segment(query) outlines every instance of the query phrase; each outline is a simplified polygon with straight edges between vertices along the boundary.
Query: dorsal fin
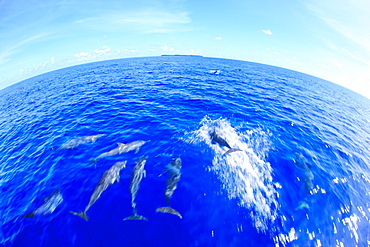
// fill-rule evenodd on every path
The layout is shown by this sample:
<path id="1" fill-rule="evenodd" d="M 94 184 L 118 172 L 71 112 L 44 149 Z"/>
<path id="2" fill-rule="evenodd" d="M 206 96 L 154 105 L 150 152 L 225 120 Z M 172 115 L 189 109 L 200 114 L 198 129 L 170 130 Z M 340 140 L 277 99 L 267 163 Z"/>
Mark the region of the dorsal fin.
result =
<path id="1" fill-rule="evenodd" d="M 124 146 L 126 144 L 118 142 L 117 145 L 120 147 Z"/>

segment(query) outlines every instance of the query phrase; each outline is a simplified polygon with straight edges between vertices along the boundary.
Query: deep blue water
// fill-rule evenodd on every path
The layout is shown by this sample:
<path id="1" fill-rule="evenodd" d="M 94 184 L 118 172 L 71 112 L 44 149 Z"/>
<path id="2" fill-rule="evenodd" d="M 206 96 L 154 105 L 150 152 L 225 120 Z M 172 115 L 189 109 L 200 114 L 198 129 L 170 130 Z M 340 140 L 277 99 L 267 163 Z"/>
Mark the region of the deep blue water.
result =
<path id="1" fill-rule="evenodd" d="M 196 57 L 153 57 L 106 61 L 67 68 L 44 74 L 24 81 L 0 91 L 0 219 L 2 224 L 0 232 L 1 245 L 9 246 L 370 246 L 370 100 L 332 83 L 297 72 L 260 64 L 232 60 Z M 104 172 L 117 162 L 127 160 L 127 167 L 121 171 L 120 182 L 110 185 L 88 212 L 88 223 L 68 211 L 83 211 Z M 181 178 L 171 200 L 171 206 L 181 213 L 182 219 L 170 214 L 156 213 L 156 208 L 167 205 L 164 196 L 167 178 L 166 165 L 178 156 L 182 159 Z M 145 167 L 146 175 L 141 182 L 136 199 L 138 213 L 148 218 L 148 221 L 122 221 L 131 214 L 130 176 L 136 161 L 142 156 L 149 156 Z M 32 218 L 21 218 L 26 214 L 40 207 L 48 196 L 59 187 L 64 200 L 52 213 Z M 95 166 L 90 162 L 96 157 L 117 147 L 117 142 L 126 143 L 137 140 L 149 140 L 139 150 L 103 158 Z M 74 149 L 57 149 L 72 138 L 106 133 L 95 142 L 80 145 Z M 243 150 L 224 155 L 227 148 L 211 141 L 210 134 L 215 129 L 231 146 Z M 310 208 L 297 208 L 304 199 Z M 213 74 L 213 70 L 220 70 L 220 74 Z"/>

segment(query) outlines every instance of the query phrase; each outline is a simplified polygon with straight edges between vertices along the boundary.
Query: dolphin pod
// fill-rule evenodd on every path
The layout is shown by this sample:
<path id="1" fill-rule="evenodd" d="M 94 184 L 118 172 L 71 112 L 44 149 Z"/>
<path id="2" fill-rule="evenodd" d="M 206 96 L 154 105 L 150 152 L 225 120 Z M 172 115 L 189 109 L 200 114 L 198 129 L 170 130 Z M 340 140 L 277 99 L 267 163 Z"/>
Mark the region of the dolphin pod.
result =
<path id="1" fill-rule="evenodd" d="M 156 212 L 169 213 L 177 216 L 182 219 L 182 218 L 181 214 L 171 207 L 170 206 L 170 201 L 175 189 L 177 188 L 177 184 L 179 181 L 181 177 L 181 173 L 180 171 L 182 166 L 182 162 L 180 158 L 176 158 L 171 161 L 169 165 L 167 165 L 167 171 L 170 175 L 168 179 L 166 181 L 166 187 L 164 195 L 168 206 L 166 207 L 161 207 L 156 209 Z"/>
<path id="2" fill-rule="evenodd" d="M 126 164 L 126 161 L 122 161 L 124 162 L 119 162 L 112 166 L 109 170 L 105 171 L 100 180 L 98 184 L 95 188 L 90 198 L 90 200 L 88 204 L 83 212 L 78 213 L 71 211 L 69 212 L 80 217 L 87 221 L 88 221 L 88 217 L 86 213 L 91 206 L 98 200 L 102 193 L 103 192 L 107 189 L 109 185 L 114 183 L 115 181 L 119 182 L 120 178 L 120 173 L 121 169 L 125 168 Z"/>
<path id="3" fill-rule="evenodd" d="M 119 154 L 126 153 L 133 150 L 136 150 L 136 154 L 139 151 L 140 147 L 149 141 L 144 141 L 140 140 L 138 141 L 134 141 L 130 143 L 125 144 L 121 143 L 117 143 L 118 147 L 108 152 L 106 152 L 98 156 L 96 159 L 92 160 L 92 163 L 96 164 L 98 160 L 104 157 L 111 156 Z"/>
<path id="4" fill-rule="evenodd" d="M 243 151 L 240 149 L 235 148 L 231 148 L 231 147 L 227 142 L 227 141 L 218 135 L 214 129 L 212 133 L 210 133 L 211 140 L 217 143 L 221 146 L 224 146 L 230 149 L 223 155 L 231 154 L 230 153 L 238 151 Z"/>
<path id="5" fill-rule="evenodd" d="M 63 149 L 73 149 L 82 144 L 90 142 L 94 143 L 97 139 L 101 137 L 107 135 L 105 134 L 96 134 L 98 135 L 85 136 L 81 137 L 77 137 L 73 139 L 68 141 L 60 146 L 58 149 L 58 150 Z"/>
<path id="6" fill-rule="evenodd" d="M 27 217 L 33 218 L 34 216 L 38 216 L 45 215 L 53 213 L 56 208 L 57 207 L 63 202 L 63 198 L 59 188 L 57 189 L 45 199 L 43 204 L 40 207 L 33 211 L 29 213 L 22 216 L 22 218 Z"/>
<path id="7" fill-rule="evenodd" d="M 103 173 L 101 178 L 90 197 L 89 201 L 85 208 L 82 212 L 78 212 L 70 211 L 71 214 L 78 216 L 87 221 L 89 220 L 87 213 L 91 206 L 99 199 L 101 195 L 110 185 L 120 180 L 120 171 L 126 167 L 127 160 L 115 164 Z M 166 200 L 167 206 L 157 208 L 156 212 L 172 214 L 182 219 L 182 215 L 178 211 L 171 207 L 171 199 L 174 192 L 181 177 L 181 173 L 182 163 L 181 158 L 174 158 L 166 167 L 166 172 L 170 175 L 166 181 L 166 187 L 164 192 L 164 196 Z M 148 220 L 147 218 L 141 215 L 137 214 L 136 201 L 137 194 L 142 180 L 146 175 L 145 166 L 148 157 L 141 157 L 136 163 L 136 164 L 132 170 L 129 189 L 131 196 L 132 215 L 124 218 L 124 221 L 129 220 Z M 93 160 L 91 162 L 95 164 L 102 158 L 129 152 L 135 150 L 137 154 L 141 148 L 147 141 L 140 140 L 127 143 L 117 143 L 118 147 L 107 152 L 101 154 Z M 54 210 L 63 200 L 59 190 L 56 190 L 45 202 L 41 207 L 34 211 L 22 217 L 33 217 L 34 215 L 52 213 Z M 94 142 L 106 134 L 98 134 L 89 136 L 77 137 L 61 145 L 58 149 L 72 149 L 82 144 L 90 142 Z M 220 145 L 230 149 L 224 154 L 242 150 L 233 148 L 228 144 L 226 140 L 221 137 L 214 131 L 210 135 L 212 140 Z"/>
<path id="8" fill-rule="evenodd" d="M 136 205 L 135 199 L 139 188 L 140 187 L 140 183 L 143 177 L 146 176 L 146 172 L 144 169 L 145 164 L 148 157 L 142 157 L 137 161 L 135 166 L 132 171 L 131 176 L 130 186 L 129 188 L 131 195 L 132 200 L 131 201 L 132 206 L 133 210 L 133 214 L 130 216 L 125 218 L 124 220 L 146 220 L 147 222 L 147 218 L 143 216 L 137 214 Z"/>
<path id="9" fill-rule="evenodd" d="M 87 221 L 89 220 L 87 213 L 91 206 L 99 199 L 101 195 L 110 185 L 120 180 L 120 171 L 126 167 L 127 160 L 115 164 L 103 173 L 101 178 L 90 197 L 88 204 L 82 212 L 76 212 L 70 211 L 71 214 L 76 215 Z M 182 215 L 178 211 L 171 207 L 171 199 L 181 177 L 182 162 L 181 158 L 173 158 L 171 162 L 166 167 L 166 171 L 169 175 L 166 181 L 166 186 L 164 194 L 167 206 L 157 208 L 155 212 L 172 214 L 182 219 Z M 149 220 L 141 215 L 137 214 L 136 201 L 137 194 L 142 180 L 146 175 L 145 167 L 148 157 L 141 157 L 132 170 L 129 189 L 131 196 L 132 215 L 125 218 L 122 220 Z M 308 203 L 310 192 L 313 187 L 312 181 L 314 178 L 310 165 L 302 154 L 296 154 L 295 162 L 302 175 L 303 181 L 305 185 L 305 197 L 294 210 L 307 208 L 309 211 L 310 207 Z M 35 216 L 50 214 L 64 201 L 59 189 L 56 189 L 50 196 L 46 198 L 44 204 L 35 210 L 21 217 L 33 217 Z M 136 154 L 144 144 L 149 141 L 139 140 L 124 144 L 122 143 L 117 143 L 118 147 L 107 152 L 101 154 L 91 162 L 96 163 L 99 159 L 110 156 L 129 152 L 135 150 Z M 98 134 L 89 136 L 77 137 L 61 145 L 59 149 L 71 149 L 88 142 L 94 142 L 106 134 Z M 227 141 L 223 138 L 213 129 L 213 132 L 208 132 L 212 141 L 224 147 L 228 148 L 224 155 L 243 150 L 236 148 L 232 148 Z"/>

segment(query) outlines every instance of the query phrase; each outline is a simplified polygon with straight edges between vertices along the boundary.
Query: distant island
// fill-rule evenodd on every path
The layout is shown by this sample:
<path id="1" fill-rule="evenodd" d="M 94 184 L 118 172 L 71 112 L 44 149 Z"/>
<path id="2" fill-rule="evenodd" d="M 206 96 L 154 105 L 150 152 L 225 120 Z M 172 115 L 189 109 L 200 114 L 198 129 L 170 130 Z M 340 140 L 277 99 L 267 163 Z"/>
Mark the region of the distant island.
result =
<path id="1" fill-rule="evenodd" d="M 201 55 L 184 55 L 178 54 L 172 55 L 164 54 L 160 56 L 183 56 L 198 57 L 204 57 Z"/>

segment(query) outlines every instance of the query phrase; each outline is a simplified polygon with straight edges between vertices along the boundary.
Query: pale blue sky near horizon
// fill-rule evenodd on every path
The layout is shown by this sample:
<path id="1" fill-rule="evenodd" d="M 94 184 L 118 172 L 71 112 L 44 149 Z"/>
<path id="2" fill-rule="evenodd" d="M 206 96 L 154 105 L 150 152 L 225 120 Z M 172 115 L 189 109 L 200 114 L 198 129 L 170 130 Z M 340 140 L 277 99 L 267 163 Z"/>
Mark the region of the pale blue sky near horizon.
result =
<path id="1" fill-rule="evenodd" d="M 191 54 L 256 62 L 290 69 L 319 77 L 338 84 L 370 98 L 370 1 L 364 0 L 288 0 L 284 1 L 264 0 L 260 1 L 244 0 L 213 1 L 175 0 L 150 0 L 120 1 L 52 0 L 48 1 L 32 0 L 0 0 L 0 90 L 24 79 L 53 70 L 78 64 L 110 59 L 149 56 L 158 56 L 164 54 Z"/>

